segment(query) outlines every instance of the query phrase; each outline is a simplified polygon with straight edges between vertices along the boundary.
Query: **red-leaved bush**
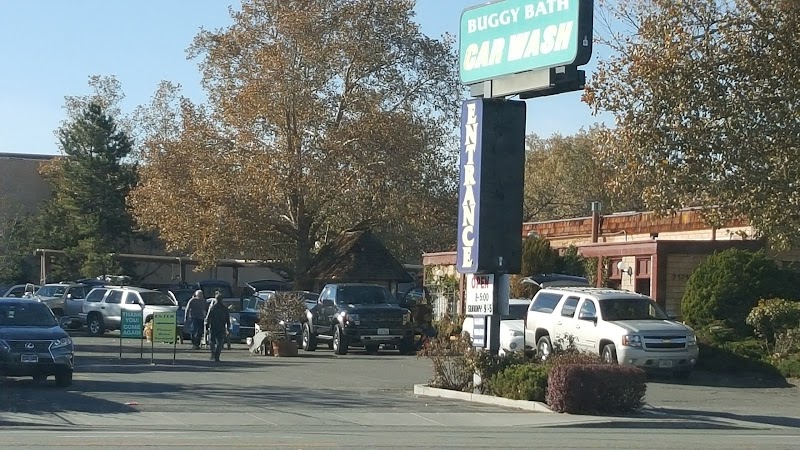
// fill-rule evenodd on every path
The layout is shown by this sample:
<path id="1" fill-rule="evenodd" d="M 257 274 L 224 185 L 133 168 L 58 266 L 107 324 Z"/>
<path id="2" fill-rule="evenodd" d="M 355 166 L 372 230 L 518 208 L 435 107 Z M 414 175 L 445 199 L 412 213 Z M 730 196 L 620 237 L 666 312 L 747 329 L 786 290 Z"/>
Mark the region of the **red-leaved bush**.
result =
<path id="1" fill-rule="evenodd" d="M 553 411 L 577 414 L 620 413 L 632 411 L 642 406 L 646 388 L 646 376 L 644 371 L 636 367 L 607 364 L 595 364 L 579 365 L 568 364 L 554 366 L 549 374 L 546 402 Z"/>

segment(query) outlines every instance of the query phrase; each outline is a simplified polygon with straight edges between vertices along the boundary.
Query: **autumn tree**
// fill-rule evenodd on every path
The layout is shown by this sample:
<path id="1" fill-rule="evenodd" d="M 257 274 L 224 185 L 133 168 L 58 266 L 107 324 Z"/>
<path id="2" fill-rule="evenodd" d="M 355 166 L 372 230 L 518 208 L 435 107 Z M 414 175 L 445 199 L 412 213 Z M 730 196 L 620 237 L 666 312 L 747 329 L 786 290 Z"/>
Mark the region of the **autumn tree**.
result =
<path id="1" fill-rule="evenodd" d="M 218 257 L 280 258 L 294 261 L 299 283 L 314 255 L 315 245 L 358 223 L 372 223 L 399 257 L 418 256 L 423 249 L 439 249 L 452 243 L 456 209 L 457 115 L 461 92 L 457 76 L 457 61 L 451 38 L 435 39 L 426 37 L 414 21 L 413 0 L 245 0 L 240 11 L 231 11 L 233 23 L 223 30 L 200 32 L 190 49 L 190 57 L 198 58 L 209 103 L 199 106 L 180 96 L 174 86 L 163 85 L 148 110 L 150 131 L 143 142 L 141 180 L 131 197 L 139 223 L 158 230 L 170 249 L 188 251 L 209 265 Z"/>
<path id="2" fill-rule="evenodd" d="M 641 198 L 638 194 L 642 182 L 635 182 L 626 190 L 618 192 L 611 188 L 616 179 L 616 161 L 605 156 L 601 148 L 603 135 L 606 131 L 604 127 L 596 126 L 586 130 L 581 130 L 573 136 L 564 136 L 556 134 L 548 138 L 541 138 L 535 135 L 527 136 L 526 173 L 524 191 L 524 221 L 542 221 L 584 216 L 591 213 L 591 202 L 600 201 L 603 212 L 614 212 L 632 210 L 638 210 L 642 208 Z"/>
<path id="3" fill-rule="evenodd" d="M 703 207 L 711 224 L 742 215 L 774 243 L 782 246 L 800 243 L 800 189 L 800 167 L 797 163 L 800 152 L 800 72 L 796 69 L 800 60 L 796 42 L 800 36 L 800 4 L 792 0 L 761 2 L 742 0 L 621 0 L 604 6 L 617 26 L 617 32 L 603 34 L 604 42 L 612 47 L 615 56 L 600 62 L 584 98 L 596 111 L 608 111 L 616 117 L 616 129 L 605 134 L 604 153 L 620 161 L 618 192 L 634 179 L 645 179 L 642 199 L 655 210 L 664 212 L 685 207 Z"/>

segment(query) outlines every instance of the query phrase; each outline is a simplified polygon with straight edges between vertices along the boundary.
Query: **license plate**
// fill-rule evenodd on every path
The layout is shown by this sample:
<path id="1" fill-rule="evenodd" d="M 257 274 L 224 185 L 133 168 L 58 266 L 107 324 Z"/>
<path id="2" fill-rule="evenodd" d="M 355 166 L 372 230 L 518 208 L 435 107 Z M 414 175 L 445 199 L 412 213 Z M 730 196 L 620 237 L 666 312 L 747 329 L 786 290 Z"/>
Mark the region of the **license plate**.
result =
<path id="1" fill-rule="evenodd" d="M 669 360 L 659 361 L 659 367 L 662 368 L 669 368 L 673 367 L 673 361 Z"/>
<path id="2" fill-rule="evenodd" d="M 38 355 L 34 354 L 24 354 L 22 355 L 21 356 L 21 362 L 24 363 L 38 363 Z"/>
<path id="3" fill-rule="evenodd" d="M 388 335 L 390 334 L 390 330 L 385 328 L 380 328 L 377 331 L 379 336 L 380 335 Z"/>

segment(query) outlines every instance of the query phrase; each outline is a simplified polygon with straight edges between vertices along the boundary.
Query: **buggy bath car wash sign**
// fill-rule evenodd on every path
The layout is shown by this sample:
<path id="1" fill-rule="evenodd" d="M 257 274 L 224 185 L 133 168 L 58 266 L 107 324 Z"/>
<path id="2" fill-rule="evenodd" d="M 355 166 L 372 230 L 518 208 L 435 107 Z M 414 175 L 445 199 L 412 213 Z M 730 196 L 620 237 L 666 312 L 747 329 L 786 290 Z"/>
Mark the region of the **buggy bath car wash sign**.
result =
<path id="1" fill-rule="evenodd" d="M 459 45 L 460 78 L 466 85 L 512 74 L 574 64 L 579 65 L 586 64 L 591 54 L 593 0 L 505 0 L 469 8 L 463 11 L 460 22 Z"/>

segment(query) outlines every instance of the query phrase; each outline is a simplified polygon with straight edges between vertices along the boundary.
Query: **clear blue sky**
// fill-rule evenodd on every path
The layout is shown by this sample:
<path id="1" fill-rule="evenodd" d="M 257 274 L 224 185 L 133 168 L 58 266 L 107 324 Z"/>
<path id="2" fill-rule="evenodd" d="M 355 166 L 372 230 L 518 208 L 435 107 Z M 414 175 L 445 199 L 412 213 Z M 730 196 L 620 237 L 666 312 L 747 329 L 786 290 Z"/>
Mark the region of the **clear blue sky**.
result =
<path id="1" fill-rule="evenodd" d="M 215 29 L 229 25 L 228 5 L 239 3 L 233 0 L 0 0 L 0 148 L 0 152 L 58 154 L 54 132 L 64 118 L 63 101 L 65 95 L 83 95 L 89 93 L 87 82 L 89 75 L 116 75 L 127 97 L 123 106 L 127 111 L 148 101 L 160 80 L 165 79 L 182 84 L 184 94 L 196 100 L 203 99 L 197 61 L 187 60 L 185 51 L 200 28 Z M 570 134 L 601 119 L 592 116 L 588 107 L 580 102 L 580 92 L 528 101 L 528 130 L 544 137 L 557 133 Z M 418 0 L 417 19 L 426 35 L 439 36 L 445 32 L 457 34 L 460 12 L 466 7 L 483 3 L 479 0 Z"/>

